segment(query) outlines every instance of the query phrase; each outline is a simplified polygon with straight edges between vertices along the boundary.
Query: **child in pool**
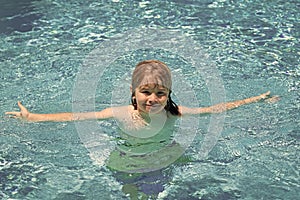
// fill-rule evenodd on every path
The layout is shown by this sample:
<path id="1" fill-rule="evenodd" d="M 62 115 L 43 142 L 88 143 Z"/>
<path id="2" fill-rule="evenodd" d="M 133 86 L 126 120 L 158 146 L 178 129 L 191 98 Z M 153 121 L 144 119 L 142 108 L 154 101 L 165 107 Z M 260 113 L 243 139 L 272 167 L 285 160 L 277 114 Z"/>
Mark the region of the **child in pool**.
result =
<path id="1" fill-rule="evenodd" d="M 163 161 L 159 163 L 153 163 L 158 156 L 168 156 L 169 160 L 176 161 L 178 153 L 180 156 L 184 150 L 176 144 L 169 144 L 170 140 L 166 138 L 171 137 L 170 128 L 174 123 L 177 118 L 187 115 L 194 115 L 210 113 L 218 113 L 233 109 L 243 105 L 260 101 L 266 99 L 271 99 L 268 92 L 253 97 L 215 105 L 207 107 L 191 108 L 183 106 L 178 106 L 172 101 L 171 96 L 172 87 L 171 72 L 167 65 L 162 62 L 155 60 L 146 60 L 137 64 L 132 76 L 131 93 L 131 105 L 119 107 L 111 107 L 98 112 L 74 113 L 63 113 L 43 114 L 31 113 L 18 101 L 20 112 L 6 112 L 6 114 L 16 118 L 20 118 L 31 122 L 52 121 L 66 121 L 100 119 L 114 118 L 118 121 L 123 132 L 128 133 L 123 135 L 124 139 L 129 141 L 124 145 L 119 145 L 118 150 L 112 152 L 107 164 L 111 168 L 119 171 L 134 172 L 150 172 L 146 170 L 149 164 L 152 163 L 152 171 L 160 169 L 168 164 Z M 163 130 L 168 128 L 168 132 Z"/>
<path id="2" fill-rule="evenodd" d="M 187 115 L 193 115 L 209 113 L 218 113 L 233 109 L 243 105 L 253 103 L 262 100 L 270 98 L 270 92 L 268 92 L 255 96 L 241 100 L 223 103 L 207 107 L 194 108 L 190 108 L 182 106 L 178 106 L 171 100 L 171 92 L 172 82 L 170 69 L 162 62 L 155 60 L 147 60 L 139 63 L 134 70 L 132 77 L 132 84 L 130 88 L 132 95 L 131 99 L 132 105 L 114 108 L 107 108 L 98 112 L 74 113 L 59 113 L 45 114 L 31 113 L 18 101 L 18 105 L 21 111 L 17 112 L 7 112 L 4 114 L 17 118 L 32 122 L 51 121 L 55 121 L 59 122 L 66 121 L 114 118 L 124 122 L 129 120 L 135 124 L 140 124 L 141 127 L 149 123 L 150 119 L 154 120 L 161 116 L 169 117 L 174 116 L 181 117 Z M 131 115 L 131 119 L 124 120 L 124 113 Z"/>

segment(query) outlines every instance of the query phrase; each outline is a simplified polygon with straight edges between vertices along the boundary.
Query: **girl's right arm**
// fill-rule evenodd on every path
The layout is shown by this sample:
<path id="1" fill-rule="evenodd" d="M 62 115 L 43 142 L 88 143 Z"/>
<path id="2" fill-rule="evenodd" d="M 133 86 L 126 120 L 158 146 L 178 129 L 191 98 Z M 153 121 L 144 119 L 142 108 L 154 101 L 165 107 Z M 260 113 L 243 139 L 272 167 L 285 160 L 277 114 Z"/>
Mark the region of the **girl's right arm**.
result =
<path id="1" fill-rule="evenodd" d="M 21 111 L 17 112 L 6 112 L 5 114 L 11 116 L 15 118 L 19 118 L 24 120 L 32 122 L 53 121 L 58 122 L 69 121 L 82 120 L 97 119 L 101 119 L 112 118 L 113 116 L 112 109 L 108 108 L 98 112 L 75 113 L 63 113 L 43 114 L 31 113 L 19 102 L 18 101 L 18 105 Z"/>

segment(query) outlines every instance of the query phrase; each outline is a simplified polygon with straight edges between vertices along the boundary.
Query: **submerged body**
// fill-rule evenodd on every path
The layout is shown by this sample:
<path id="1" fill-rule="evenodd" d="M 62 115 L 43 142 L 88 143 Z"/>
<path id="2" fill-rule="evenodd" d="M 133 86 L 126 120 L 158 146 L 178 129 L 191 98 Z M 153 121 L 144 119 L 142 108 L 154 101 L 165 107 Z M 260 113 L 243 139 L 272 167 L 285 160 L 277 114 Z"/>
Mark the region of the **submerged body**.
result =
<path id="1" fill-rule="evenodd" d="M 169 116 L 169 117 L 162 115 L 148 122 L 147 122 L 132 109 L 131 117 L 132 121 L 127 120 L 123 121 L 118 121 L 120 129 L 119 130 L 120 137 L 117 143 L 116 148 L 111 154 L 106 164 L 109 167 L 115 170 L 134 173 L 154 171 L 165 167 L 177 160 L 184 152 L 184 148 L 179 145 L 174 139 L 174 135 L 176 127 L 175 125 L 177 118 L 173 116 Z"/>

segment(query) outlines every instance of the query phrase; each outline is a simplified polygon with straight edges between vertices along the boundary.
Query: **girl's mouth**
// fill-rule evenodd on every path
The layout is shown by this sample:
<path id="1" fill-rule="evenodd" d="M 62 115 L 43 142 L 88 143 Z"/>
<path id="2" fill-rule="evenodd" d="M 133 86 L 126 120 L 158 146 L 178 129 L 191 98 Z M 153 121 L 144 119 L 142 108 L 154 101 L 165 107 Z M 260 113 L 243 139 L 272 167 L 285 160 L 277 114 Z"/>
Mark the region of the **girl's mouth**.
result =
<path id="1" fill-rule="evenodd" d="M 146 107 L 159 107 L 161 105 L 159 104 L 145 104 Z"/>

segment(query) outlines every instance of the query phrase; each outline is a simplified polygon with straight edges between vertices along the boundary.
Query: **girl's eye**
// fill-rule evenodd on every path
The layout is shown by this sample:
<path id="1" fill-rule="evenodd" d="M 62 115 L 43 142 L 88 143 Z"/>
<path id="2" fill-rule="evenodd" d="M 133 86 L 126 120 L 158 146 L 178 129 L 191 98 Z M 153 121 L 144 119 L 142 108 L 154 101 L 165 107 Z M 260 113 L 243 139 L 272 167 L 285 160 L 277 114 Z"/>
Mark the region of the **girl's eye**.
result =
<path id="1" fill-rule="evenodd" d="M 150 94 L 150 92 L 148 91 L 143 91 L 140 93 L 146 94 Z"/>
<path id="2" fill-rule="evenodd" d="M 157 95 L 160 96 L 165 96 L 167 94 L 164 92 L 158 92 Z"/>

